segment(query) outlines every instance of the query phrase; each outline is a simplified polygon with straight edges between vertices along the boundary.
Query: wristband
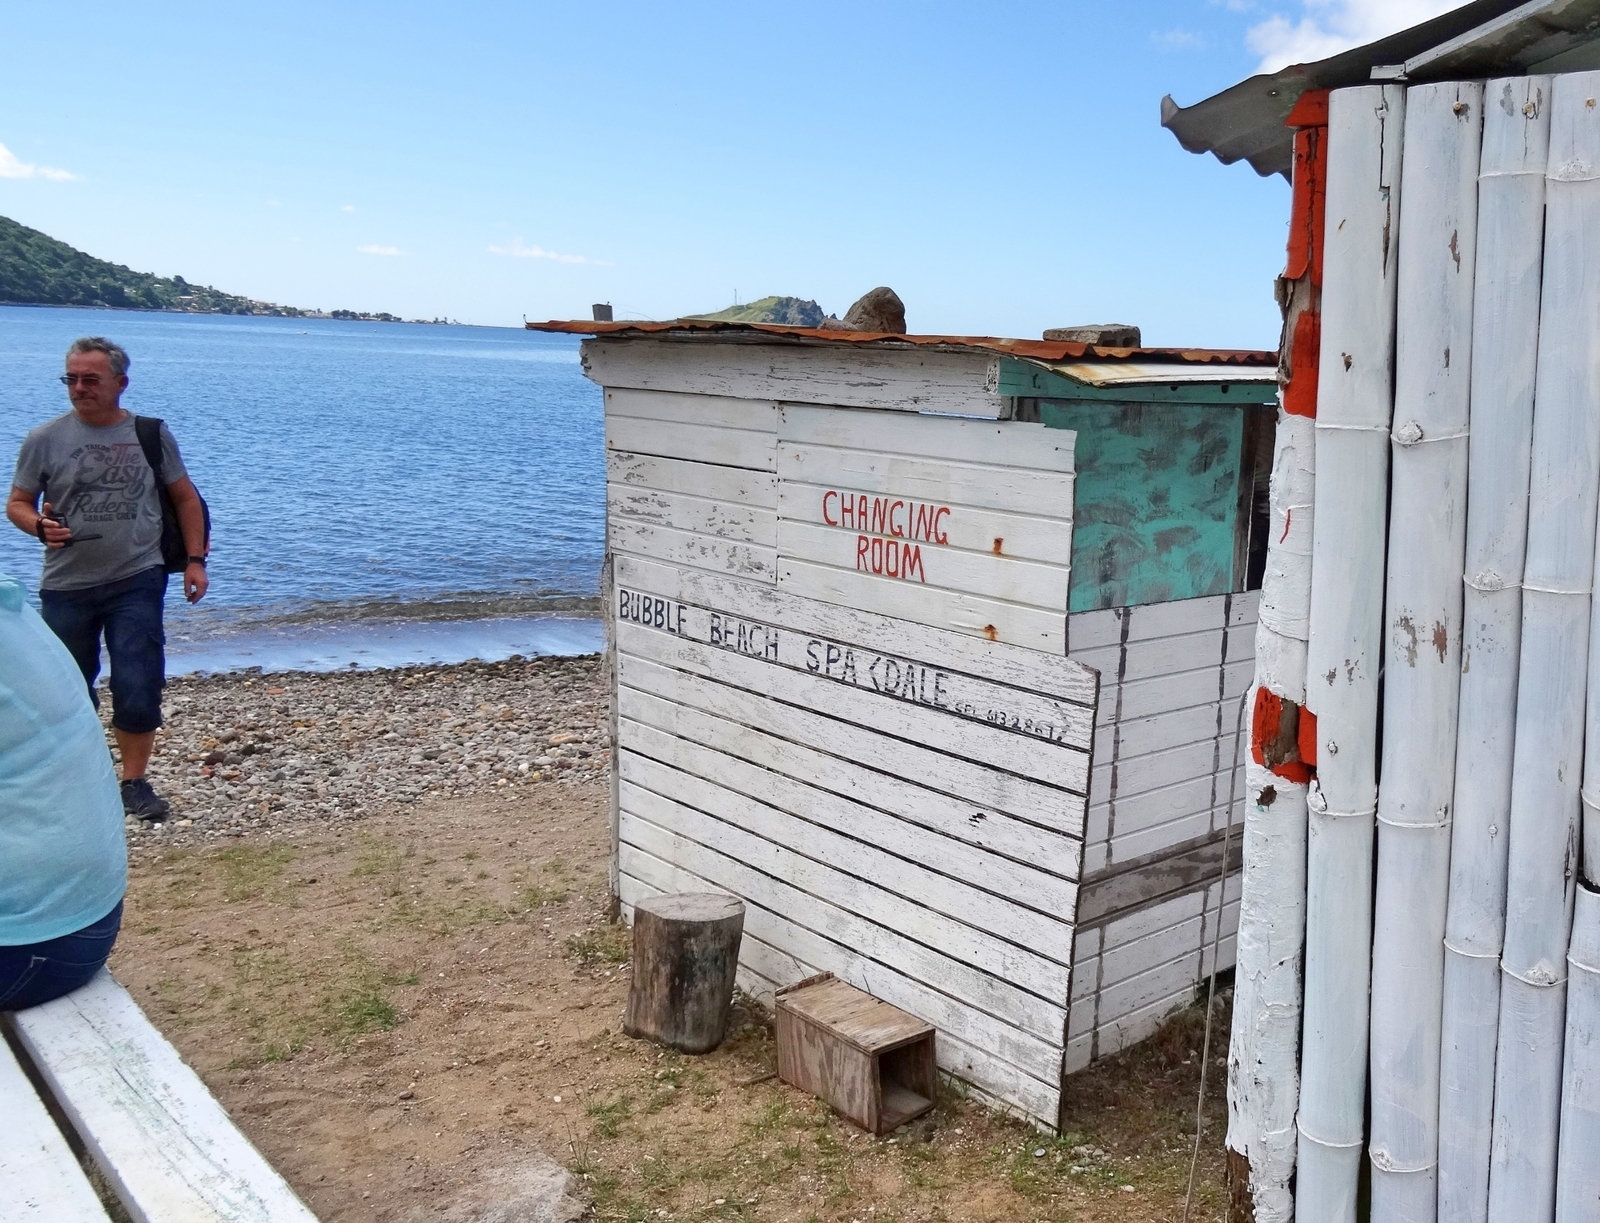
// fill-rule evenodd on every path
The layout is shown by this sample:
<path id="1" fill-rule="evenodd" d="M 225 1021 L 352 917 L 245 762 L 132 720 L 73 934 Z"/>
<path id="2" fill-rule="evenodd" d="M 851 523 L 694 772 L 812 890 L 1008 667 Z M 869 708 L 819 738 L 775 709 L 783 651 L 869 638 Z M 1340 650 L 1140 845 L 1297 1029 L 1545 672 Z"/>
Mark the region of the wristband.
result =
<path id="1" fill-rule="evenodd" d="M 203 569 L 206 565 L 206 558 L 203 556 L 194 556 L 192 555 L 187 557 L 187 565 L 200 565 Z"/>

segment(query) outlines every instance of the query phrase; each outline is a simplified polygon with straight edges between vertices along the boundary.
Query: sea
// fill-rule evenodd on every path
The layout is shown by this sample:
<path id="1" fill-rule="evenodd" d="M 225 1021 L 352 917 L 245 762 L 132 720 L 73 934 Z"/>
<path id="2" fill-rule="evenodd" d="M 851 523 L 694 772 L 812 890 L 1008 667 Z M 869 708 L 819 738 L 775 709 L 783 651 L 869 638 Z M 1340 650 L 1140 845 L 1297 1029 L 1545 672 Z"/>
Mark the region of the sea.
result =
<path id="1" fill-rule="evenodd" d="M 0 455 L 11 465 L 26 430 L 71 408 L 59 377 L 66 348 L 77 336 L 104 335 L 125 347 L 132 357 L 124 408 L 166 420 L 214 519 L 209 592 L 198 606 L 185 603 L 176 575 L 169 583 L 166 614 L 170 673 L 392 666 L 599 650 L 603 640 L 597 605 L 604 525 L 603 416 L 601 390 L 582 376 L 577 339 L 507 328 L 0 305 Z M 0 571 L 37 586 L 41 545 L 0 523 Z"/>

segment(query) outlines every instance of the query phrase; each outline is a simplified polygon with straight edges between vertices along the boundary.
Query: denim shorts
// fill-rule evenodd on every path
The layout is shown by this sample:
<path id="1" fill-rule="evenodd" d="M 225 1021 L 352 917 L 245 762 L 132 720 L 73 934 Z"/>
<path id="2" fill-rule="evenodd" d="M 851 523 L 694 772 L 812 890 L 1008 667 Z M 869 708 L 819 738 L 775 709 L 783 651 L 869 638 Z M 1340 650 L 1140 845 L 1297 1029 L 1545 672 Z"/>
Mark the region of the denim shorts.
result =
<path id="1" fill-rule="evenodd" d="M 119 902 L 105 917 L 69 935 L 39 943 L 17 946 L 0 946 L 0 1011 L 20 1010 L 54 1000 L 86 984 L 104 965 L 115 943 L 122 921 L 123 903 Z"/>
<path id="2" fill-rule="evenodd" d="M 110 686 L 113 708 L 112 726 L 132 734 L 152 732 L 161 726 L 161 694 L 165 683 L 163 608 L 168 576 L 162 567 L 152 567 L 119 581 L 76 590 L 40 590 L 41 616 L 66 646 L 85 677 L 91 699 L 99 707 L 95 684 L 100 668 L 101 636 L 110 660 Z"/>

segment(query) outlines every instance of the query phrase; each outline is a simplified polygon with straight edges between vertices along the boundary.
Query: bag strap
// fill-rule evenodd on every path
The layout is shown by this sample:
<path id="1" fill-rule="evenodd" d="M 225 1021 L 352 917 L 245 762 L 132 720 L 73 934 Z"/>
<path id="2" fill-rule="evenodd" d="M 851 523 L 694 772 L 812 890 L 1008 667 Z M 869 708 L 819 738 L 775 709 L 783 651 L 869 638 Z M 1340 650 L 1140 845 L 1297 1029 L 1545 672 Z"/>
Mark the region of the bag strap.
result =
<path id="1" fill-rule="evenodd" d="M 158 488 L 164 488 L 162 477 L 163 468 L 160 432 L 163 422 L 158 418 L 135 415 L 134 420 L 136 436 L 148 464 L 155 478 Z"/>

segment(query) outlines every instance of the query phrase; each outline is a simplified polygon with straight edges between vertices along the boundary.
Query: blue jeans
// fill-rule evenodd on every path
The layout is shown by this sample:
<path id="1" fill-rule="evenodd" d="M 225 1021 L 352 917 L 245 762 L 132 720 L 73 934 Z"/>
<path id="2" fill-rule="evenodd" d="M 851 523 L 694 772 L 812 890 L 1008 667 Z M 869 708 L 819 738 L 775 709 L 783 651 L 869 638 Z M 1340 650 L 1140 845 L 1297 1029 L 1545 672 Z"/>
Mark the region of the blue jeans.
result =
<path id="1" fill-rule="evenodd" d="M 0 1011 L 20 1010 L 54 1000 L 86 984 L 104 965 L 116 941 L 122 918 L 123 905 L 120 900 L 109 914 L 77 932 L 44 942 L 19 946 L 0 946 Z"/>
<path id="2" fill-rule="evenodd" d="M 91 699 L 99 707 L 95 684 L 100 669 L 100 641 L 103 634 L 110 661 L 110 685 L 113 707 L 112 726 L 130 734 L 150 733 L 161 726 L 161 693 L 165 683 L 163 608 L 168 575 L 161 567 L 152 567 L 119 581 L 76 590 L 40 590 L 41 616 L 66 646 L 85 677 Z"/>

